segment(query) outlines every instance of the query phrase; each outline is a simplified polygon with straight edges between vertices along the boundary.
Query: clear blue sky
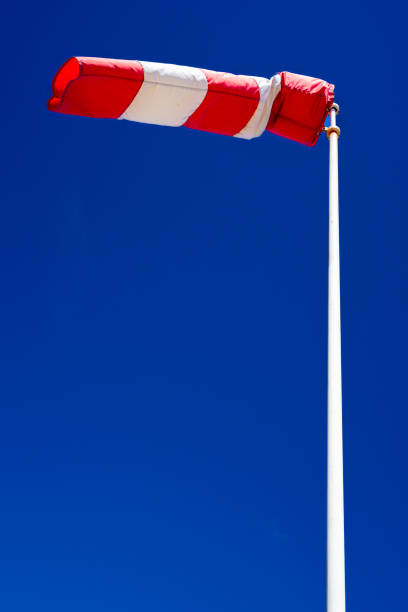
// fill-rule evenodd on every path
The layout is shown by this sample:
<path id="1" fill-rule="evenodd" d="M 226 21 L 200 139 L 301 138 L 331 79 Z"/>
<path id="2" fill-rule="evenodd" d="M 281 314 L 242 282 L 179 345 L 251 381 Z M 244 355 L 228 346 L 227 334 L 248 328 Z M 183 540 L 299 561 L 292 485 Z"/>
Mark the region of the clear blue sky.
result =
<path id="1" fill-rule="evenodd" d="M 269 134 L 250 142 L 193 131 L 57 115 L 46 111 L 52 75 L 72 54 L 169 62 L 264 77 L 285 69 L 335 82 L 342 135 L 340 142 L 346 549 L 348 610 L 405 610 L 407 577 L 407 311 L 406 210 L 402 210 L 402 150 L 404 57 L 402 4 L 369 2 L 313 3 L 162 2 L 73 2 L 9 3 L 3 13 L 2 55 L 3 59 L 0 250 L 1 254 L 0 605 L 3 612 L 135 612 L 184 612 L 325 611 L 325 463 L 328 143 L 324 137 L 312 150 Z"/>

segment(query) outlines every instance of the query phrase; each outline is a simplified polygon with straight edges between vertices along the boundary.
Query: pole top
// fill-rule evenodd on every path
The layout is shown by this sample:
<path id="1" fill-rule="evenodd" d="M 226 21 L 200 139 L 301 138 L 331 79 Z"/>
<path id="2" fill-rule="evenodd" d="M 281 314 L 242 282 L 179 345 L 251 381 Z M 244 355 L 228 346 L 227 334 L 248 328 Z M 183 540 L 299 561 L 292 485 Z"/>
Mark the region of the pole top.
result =
<path id="1" fill-rule="evenodd" d="M 336 113 L 336 116 L 339 112 L 340 108 L 338 104 L 337 103 L 333 103 L 329 110 L 330 110 L 330 111 L 334 109 Z"/>

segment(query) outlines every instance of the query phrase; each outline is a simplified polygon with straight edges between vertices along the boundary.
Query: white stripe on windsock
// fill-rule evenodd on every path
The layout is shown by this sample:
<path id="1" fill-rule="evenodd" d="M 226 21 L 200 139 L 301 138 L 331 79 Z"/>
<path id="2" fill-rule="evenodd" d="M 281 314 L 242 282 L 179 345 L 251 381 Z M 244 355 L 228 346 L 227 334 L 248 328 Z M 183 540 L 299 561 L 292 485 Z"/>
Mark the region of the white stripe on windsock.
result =
<path id="1" fill-rule="evenodd" d="M 123 113 L 120 118 L 145 123 L 177 127 L 182 126 L 200 105 L 206 96 L 208 88 L 208 83 L 205 75 L 200 69 L 177 65 L 140 61 L 144 70 L 144 81 L 139 91 L 127 109 Z"/>

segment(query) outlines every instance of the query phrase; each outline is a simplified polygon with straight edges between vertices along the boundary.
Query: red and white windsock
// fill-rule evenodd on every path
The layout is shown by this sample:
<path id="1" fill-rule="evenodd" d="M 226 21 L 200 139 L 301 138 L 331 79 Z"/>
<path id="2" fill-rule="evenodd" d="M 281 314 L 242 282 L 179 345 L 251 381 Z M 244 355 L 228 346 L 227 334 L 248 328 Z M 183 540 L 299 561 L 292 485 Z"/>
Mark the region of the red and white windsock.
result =
<path id="1" fill-rule="evenodd" d="M 54 77 L 52 85 L 53 95 L 48 102 L 48 109 L 55 112 L 99 118 L 126 119 L 132 121 L 176 127 L 180 126 L 248 139 L 260 136 L 265 130 L 310 146 L 315 144 L 323 127 L 326 116 L 334 98 L 334 86 L 320 79 L 284 72 L 269 78 L 244 76 L 183 66 L 142 61 L 79 57 L 73 57 L 63 64 Z"/>

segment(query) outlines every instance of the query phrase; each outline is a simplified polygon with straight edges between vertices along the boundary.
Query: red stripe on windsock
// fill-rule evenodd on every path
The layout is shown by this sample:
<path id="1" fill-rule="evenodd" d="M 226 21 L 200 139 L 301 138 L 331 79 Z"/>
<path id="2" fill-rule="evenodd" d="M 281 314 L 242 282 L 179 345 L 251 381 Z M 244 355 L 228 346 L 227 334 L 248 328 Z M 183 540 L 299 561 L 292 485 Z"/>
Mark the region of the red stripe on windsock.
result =
<path id="1" fill-rule="evenodd" d="M 130 104 L 139 90 L 144 80 L 144 73 L 142 65 L 136 61 L 131 61 L 81 57 L 72 57 L 57 71 L 52 84 L 53 97 L 48 101 L 48 109 L 57 112 L 100 118 L 118 118 Z"/>
<path id="2" fill-rule="evenodd" d="M 316 142 L 322 130 L 328 111 L 334 100 L 334 86 L 320 79 L 286 72 L 281 72 L 281 90 L 274 102 L 269 120 L 266 129 L 276 134 L 312 147 Z"/>
<path id="3" fill-rule="evenodd" d="M 248 123 L 257 108 L 260 96 L 258 84 L 253 78 L 201 69 L 208 81 L 208 92 L 202 103 L 190 117 L 184 125 L 189 128 L 218 133 L 232 136 L 240 132 Z"/>

